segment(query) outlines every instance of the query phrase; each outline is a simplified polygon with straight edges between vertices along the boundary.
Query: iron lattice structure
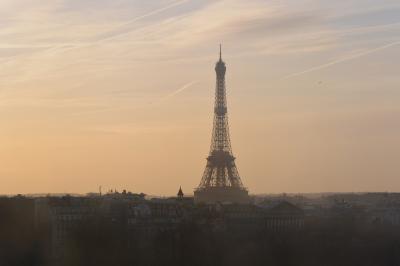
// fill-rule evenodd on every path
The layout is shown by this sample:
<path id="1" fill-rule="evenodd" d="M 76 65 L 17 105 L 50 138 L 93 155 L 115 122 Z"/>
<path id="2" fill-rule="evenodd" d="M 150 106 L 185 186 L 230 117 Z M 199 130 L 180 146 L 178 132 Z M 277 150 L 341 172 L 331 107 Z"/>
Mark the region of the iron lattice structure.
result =
<path id="1" fill-rule="evenodd" d="M 242 182 L 235 164 L 235 158 L 233 155 L 230 141 L 228 119 L 225 80 L 226 66 L 221 57 L 221 45 L 220 48 L 220 55 L 219 60 L 216 64 L 215 68 L 216 74 L 216 84 L 215 99 L 214 116 L 212 138 L 209 156 L 207 158 L 207 164 L 200 183 L 197 189 L 199 191 L 215 188 L 216 189 L 233 189 L 246 190 L 243 186 Z"/>

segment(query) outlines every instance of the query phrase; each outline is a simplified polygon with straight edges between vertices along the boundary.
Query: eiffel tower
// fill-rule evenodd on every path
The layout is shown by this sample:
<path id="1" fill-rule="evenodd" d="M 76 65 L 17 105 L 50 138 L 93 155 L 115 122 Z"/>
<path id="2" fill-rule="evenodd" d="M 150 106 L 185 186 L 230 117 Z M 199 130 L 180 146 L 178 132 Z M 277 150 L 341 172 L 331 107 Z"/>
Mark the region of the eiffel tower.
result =
<path id="1" fill-rule="evenodd" d="M 216 87 L 215 96 L 214 119 L 210 152 L 207 158 L 207 163 L 200 183 L 194 192 L 195 202 L 198 203 L 202 202 L 207 203 L 223 202 L 240 203 L 246 203 L 250 200 L 247 189 L 243 185 L 235 164 L 235 158 L 232 152 L 229 133 L 225 80 L 226 67 L 221 55 L 221 46 L 220 44 L 219 62 L 218 60 L 215 67 L 216 75 Z"/>

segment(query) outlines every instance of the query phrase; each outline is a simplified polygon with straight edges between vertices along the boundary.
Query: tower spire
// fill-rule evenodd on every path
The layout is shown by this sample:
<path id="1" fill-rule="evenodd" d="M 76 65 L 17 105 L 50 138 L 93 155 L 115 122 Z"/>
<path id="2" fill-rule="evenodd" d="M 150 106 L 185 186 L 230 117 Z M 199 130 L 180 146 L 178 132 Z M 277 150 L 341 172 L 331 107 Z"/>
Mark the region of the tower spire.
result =
<path id="1" fill-rule="evenodd" d="M 220 45 L 219 49 L 220 47 L 219 52 L 219 60 L 222 61 L 222 54 L 221 56 L 222 52 L 221 53 L 222 49 L 222 45 L 220 43 L 219 47 Z"/>

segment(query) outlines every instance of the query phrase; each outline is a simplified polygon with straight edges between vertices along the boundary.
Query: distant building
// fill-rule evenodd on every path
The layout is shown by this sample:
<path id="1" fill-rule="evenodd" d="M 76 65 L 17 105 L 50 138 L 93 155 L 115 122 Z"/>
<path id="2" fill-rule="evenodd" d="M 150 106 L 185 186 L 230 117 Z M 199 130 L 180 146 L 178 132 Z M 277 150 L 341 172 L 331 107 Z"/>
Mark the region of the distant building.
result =
<path id="1" fill-rule="evenodd" d="M 35 203 L 36 215 L 36 226 L 48 234 L 48 243 L 50 255 L 53 258 L 58 258 L 63 256 L 63 250 L 68 238 L 73 231 L 80 223 L 94 215 L 98 211 L 98 207 L 100 203 L 99 200 L 89 197 L 80 197 L 65 196 L 61 197 L 46 197 L 37 199 Z"/>
<path id="2" fill-rule="evenodd" d="M 273 207 L 267 210 L 266 213 L 265 223 L 267 230 L 277 232 L 284 231 L 288 231 L 301 229 L 304 225 L 304 214 L 303 210 L 293 204 L 286 201 L 282 201 Z"/>
<path id="3" fill-rule="evenodd" d="M 14 197 L 0 197 L 0 265 L 4 266 L 13 265 L 22 265 L 21 261 L 28 261 L 28 259 L 23 260 L 23 258 L 29 258 L 33 259 L 34 253 L 32 251 L 32 247 L 39 247 L 39 240 L 41 236 L 36 231 L 34 225 L 34 202 L 31 198 L 27 198 L 22 196 L 18 196 Z M 18 258 L 18 263 L 12 263 L 16 258 Z"/>

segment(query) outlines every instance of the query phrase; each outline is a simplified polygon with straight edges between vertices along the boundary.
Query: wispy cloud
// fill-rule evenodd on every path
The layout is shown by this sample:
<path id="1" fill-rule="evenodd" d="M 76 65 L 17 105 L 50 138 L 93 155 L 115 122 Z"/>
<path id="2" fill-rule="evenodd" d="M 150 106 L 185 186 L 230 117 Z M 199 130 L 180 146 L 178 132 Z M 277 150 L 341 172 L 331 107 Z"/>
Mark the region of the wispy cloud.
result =
<path id="1" fill-rule="evenodd" d="M 196 1 L 182 0 L 168 2 L 156 1 L 149 4 L 142 4 L 121 0 L 119 5 L 106 4 L 102 1 L 98 4 L 91 3 L 75 4 L 73 12 L 59 8 L 67 3 L 62 0 L 55 3 L 51 1 L 41 2 L 40 8 L 35 7 L 20 14 L 9 23 L 17 22 L 14 28 L 11 24 L 0 30 L 0 36 L 3 40 L 0 47 L 6 55 L 0 66 L 0 86 L 2 90 L 13 91 L 21 90 L 18 95 L 30 96 L 44 94 L 60 97 L 80 98 L 89 91 L 96 102 L 96 94 L 107 94 L 115 98 L 123 96 L 112 94 L 114 84 L 102 85 L 105 76 L 123 88 L 128 85 L 117 83 L 121 77 L 134 83 L 132 90 L 145 86 L 150 74 L 140 75 L 133 81 L 131 70 L 145 73 L 152 67 L 161 71 L 170 64 L 176 67 L 189 61 L 202 63 L 213 59 L 212 49 L 221 41 L 227 44 L 231 57 L 248 57 L 257 55 L 259 59 L 268 61 L 270 56 L 289 57 L 317 56 L 325 51 L 339 53 L 346 37 L 346 43 L 353 43 L 352 36 L 377 35 L 385 41 L 383 34 L 385 30 L 396 31 L 399 23 L 334 28 L 333 16 L 326 20 L 326 9 L 307 9 L 300 5 L 294 5 L 289 1 L 256 1 L 232 0 L 206 1 L 200 4 Z M 315 71 L 360 56 L 360 52 L 301 72 Z M 78 7 L 84 5 L 89 11 L 89 5 L 99 6 L 95 13 L 89 13 L 90 20 Z M 130 18 L 119 7 L 131 7 L 134 18 Z M 166 88 L 171 87 L 171 83 L 167 86 L 159 87 L 156 96 L 165 92 Z M 95 90 L 92 86 L 98 86 L 104 88 Z M 287 76 L 294 76 L 303 74 L 295 73 Z M 101 17 L 114 18 L 108 21 Z"/>

